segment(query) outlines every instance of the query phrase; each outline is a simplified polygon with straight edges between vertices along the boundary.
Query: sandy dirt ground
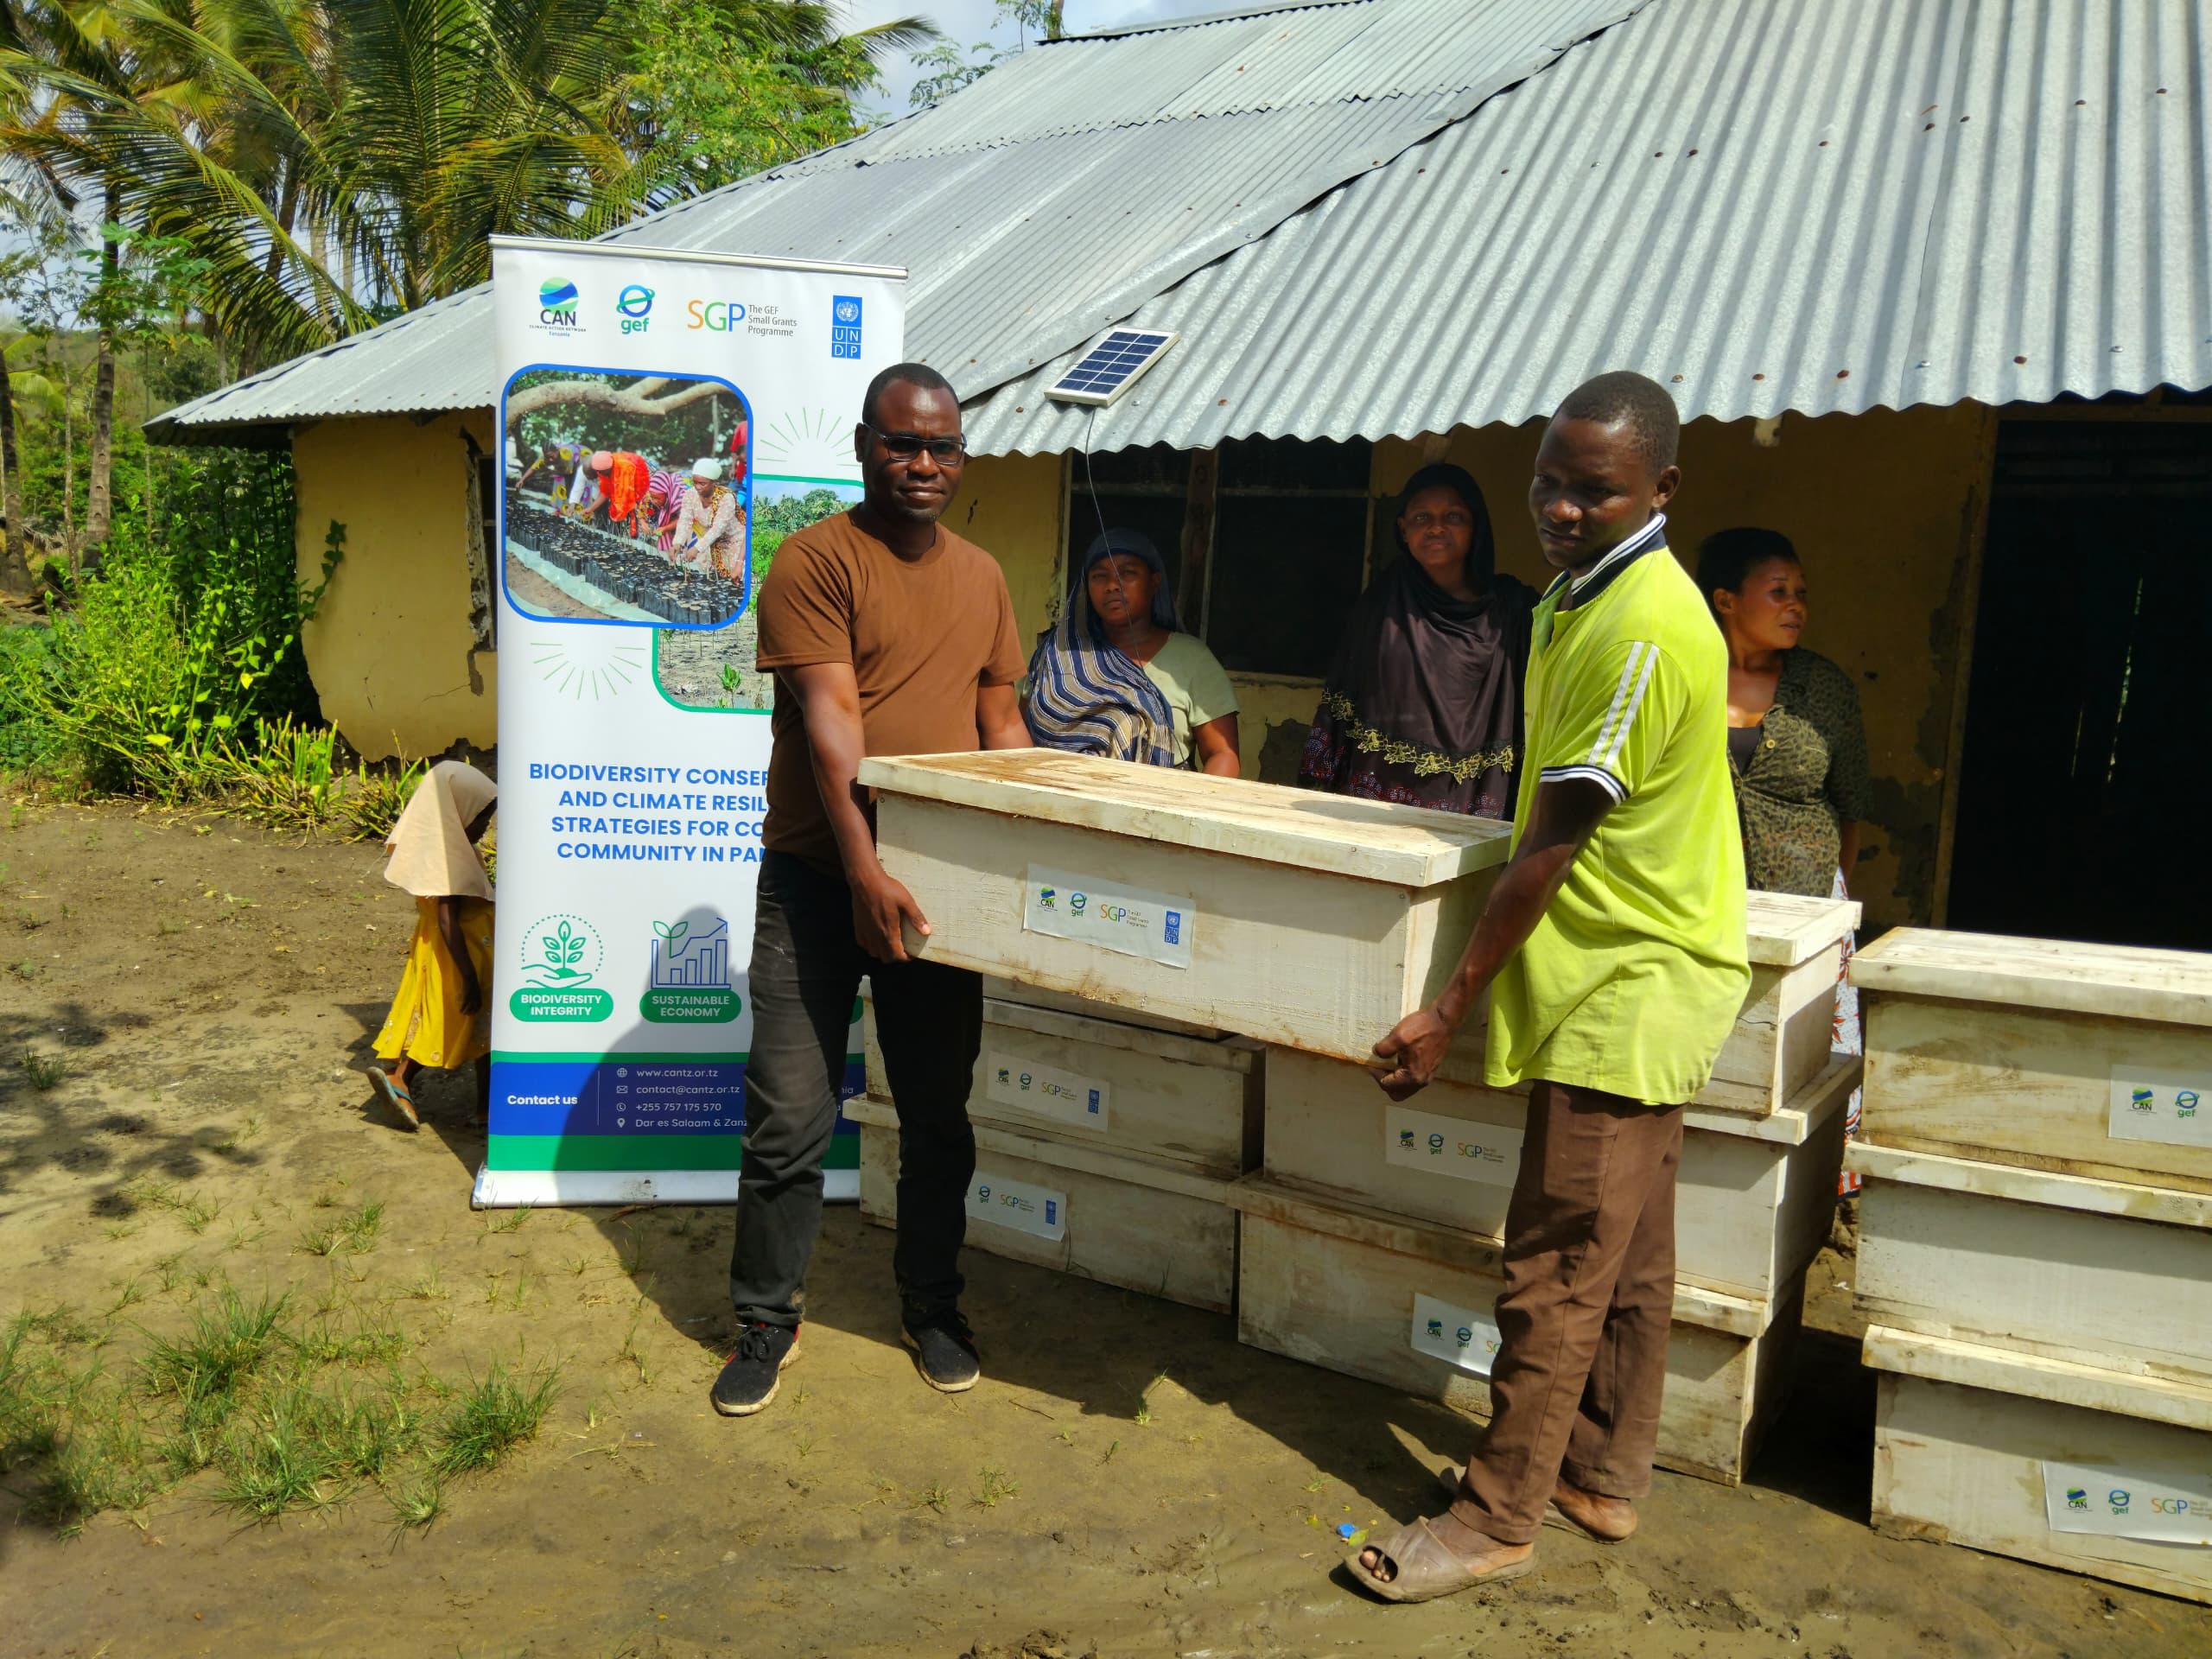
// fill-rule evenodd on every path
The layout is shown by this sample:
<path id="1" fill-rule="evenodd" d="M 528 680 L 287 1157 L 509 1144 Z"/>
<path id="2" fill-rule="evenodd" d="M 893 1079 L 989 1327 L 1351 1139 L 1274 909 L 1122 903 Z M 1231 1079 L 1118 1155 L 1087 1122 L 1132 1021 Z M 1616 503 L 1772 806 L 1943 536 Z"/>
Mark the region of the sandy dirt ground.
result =
<path id="1" fill-rule="evenodd" d="M 396 979 L 412 914 L 366 846 L 289 842 L 233 823 L 9 802 L 0 802 L 0 1311 L 73 1309 L 103 1363 L 126 1381 L 149 1335 L 176 1331 L 223 1281 L 372 1310 L 406 1332 L 410 1363 L 454 1373 L 498 1360 L 559 1363 L 560 1393 L 537 1439 L 499 1468 L 450 1484 L 448 1514 L 426 1531 L 401 1531 L 373 1488 L 308 1516 L 246 1526 L 212 1503 L 208 1474 L 65 1539 L 0 1496 L 0 1649 L 10 1655 L 922 1655 L 941 1659 L 1080 1659 L 1080 1656 L 2202 1656 L 2212 1650 L 2207 1610 L 1942 1545 L 1883 1540 L 1866 1527 L 1873 1392 L 1847 1332 L 1848 1259 L 1824 1259 L 1792 1404 L 1742 1489 L 1662 1474 L 1637 1539 L 1615 1550 L 1547 1533 L 1535 1575 L 1499 1591 L 1418 1608 L 1381 1608 L 1347 1587 L 1332 1529 L 1403 1519 L 1433 1506 L 1433 1469 L 1466 1452 L 1470 1426 L 1440 1408 L 1238 1346 L 1231 1322 L 970 1253 L 969 1306 L 985 1348 L 986 1382 L 958 1398 L 927 1391 L 897 1345 L 888 1236 L 833 1210 L 815 1267 L 803 1356 L 769 1414 L 743 1423 L 717 1419 L 705 1400 L 727 1334 L 727 1211 L 472 1214 L 467 1195 L 484 1145 L 461 1078 L 429 1084 L 424 1132 L 404 1135 L 372 1107 L 359 1071 Z M 324 1259 L 298 1247 L 323 1205 L 386 1205 L 373 1250 Z M 67 1065 L 57 1084 L 33 1089 L 17 1062 L 26 1046 Z"/>
<path id="2" fill-rule="evenodd" d="M 536 616 L 604 620 L 607 613 L 571 597 L 510 554 L 504 563 L 507 590 L 514 603 L 528 613 Z"/>

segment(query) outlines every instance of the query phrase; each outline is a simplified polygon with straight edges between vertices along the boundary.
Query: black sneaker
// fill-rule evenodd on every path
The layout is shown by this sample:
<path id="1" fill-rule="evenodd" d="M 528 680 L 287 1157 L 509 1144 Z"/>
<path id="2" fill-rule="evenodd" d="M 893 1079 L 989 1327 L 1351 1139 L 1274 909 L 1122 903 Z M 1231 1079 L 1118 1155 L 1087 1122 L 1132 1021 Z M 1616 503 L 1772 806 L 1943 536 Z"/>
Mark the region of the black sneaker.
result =
<path id="1" fill-rule="evenodd" d="M 780 1370 L 798 1359 L 797 1329 L 755 1323 L 742 1326 L 734 1352 L 722 1369 L 711 1391 L 714 1409 L 723 1415 L 743 1416 L 760 1412 L 772 1402 L 779 1389 Z"/>
<path id="2" fill-rule="evenodd" d="M 955 1308 L 924 1318 L 902 1319 L 902 1340 L 913 1354 L 918 1370 L 931 1386 L 944 1393 L 958 1393 L 972 1389 L 980 1378 L 979 1357 L 969 1324 Z"/>

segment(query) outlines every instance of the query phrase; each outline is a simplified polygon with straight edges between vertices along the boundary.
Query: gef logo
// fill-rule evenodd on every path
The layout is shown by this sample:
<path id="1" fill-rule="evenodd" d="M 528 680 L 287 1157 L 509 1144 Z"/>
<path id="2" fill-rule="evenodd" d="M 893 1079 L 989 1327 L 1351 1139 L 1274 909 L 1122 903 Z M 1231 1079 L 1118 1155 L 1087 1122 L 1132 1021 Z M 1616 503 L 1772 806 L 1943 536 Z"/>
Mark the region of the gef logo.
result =
<path id="1" fill-rule="evenodd" d="M 859 296 L 837 296 L 833 297 L 830 353 L 833 359 L 858 359 L 861 354 L 863 303 Z"/>
<path id="2" fill-rule="evenodd" d="M 642 332 L 649 328 L 654 291 L 639 284 L 631 283 L 622 289 L 616 301 L 620 332 L 626 334 Z"/>

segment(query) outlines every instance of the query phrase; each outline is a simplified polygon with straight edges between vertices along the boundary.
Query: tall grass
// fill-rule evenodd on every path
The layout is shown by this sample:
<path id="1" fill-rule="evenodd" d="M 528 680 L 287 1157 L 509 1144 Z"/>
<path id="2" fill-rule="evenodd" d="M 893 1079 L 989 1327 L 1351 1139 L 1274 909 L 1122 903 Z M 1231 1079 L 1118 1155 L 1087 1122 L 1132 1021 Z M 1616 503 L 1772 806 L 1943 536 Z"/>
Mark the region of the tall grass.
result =
<path id="1" fill-rule="evenodd" d="M 0 1471 L 25 1501 L 22 1513 L 68 1535 L 106 1510 L 138 1509 L 168 1488 L 207 1476 L 200 1495 L 245 1519 L 262 1522 L 346 1502 L 369 1490 L 382 1491 L 400 1528 L 427 1528 L 446 1511 L 445 1479 L 493 1468 L 537 1433 L 558 1390 L 554 1368 L 524 1374 L 494 1362 L 482 1376 L 456 1382 L 401 1370 L 407 1338 L 377 1313 L 342 1307 L 303 1327 L 295 1326 L 289 1296 L 247 1298 L 226 1282 L 203 1299 L 181 1334 L 148 1335 L 134 1364 L 110 1371 L 96 1357 L 107 1336 L 63 1308 L 19 1313 L 0 1328 Z"/>
<path id="2" fill-rule="evenodd" d="M 493 1468 L 513 1448 L 534 1437 L 557 1391 L 557 1375 L 549 1369 L 527 1382 L 509 1374 L 494 1361 L 482 1379 L 474 1382 L 461 1395 L 438 1430 L 439 1449 L 433 1463 L 439 1474 L 450 1476 Z"/>

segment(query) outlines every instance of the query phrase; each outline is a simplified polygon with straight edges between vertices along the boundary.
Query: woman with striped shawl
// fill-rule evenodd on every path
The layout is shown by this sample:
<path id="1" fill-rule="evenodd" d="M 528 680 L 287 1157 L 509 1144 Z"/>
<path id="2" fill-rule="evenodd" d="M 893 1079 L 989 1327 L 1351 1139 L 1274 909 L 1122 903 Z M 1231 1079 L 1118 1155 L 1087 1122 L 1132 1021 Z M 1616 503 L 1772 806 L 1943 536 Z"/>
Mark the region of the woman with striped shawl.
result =
<path id="1" fill-rule="evenodd" d="M 1041 635 L 1030 664 L 1026 718 L 1036 745 L 1160 766 L 1198 767 L 1214 776 L 1236 778 L 1240 769 L 1236 701 L 1227 676 L 1211 652 L 1197 638 L 1179 631 L 1163 561 L 1150 539 L 1139 531 L 1113 529 L 1094 539 L 1077 571 L 1063 620 Z"/>
<path id="2" fill-rule="evenodd" d="M 682 506 L 684 485 L 682 476 L 669 469 L 654 467 L 651 472 L 647 486 L 633 521 L 632 536 L 639 539 L 653 538 L 663 554 L 671 551 L 675 524 Z"/>

